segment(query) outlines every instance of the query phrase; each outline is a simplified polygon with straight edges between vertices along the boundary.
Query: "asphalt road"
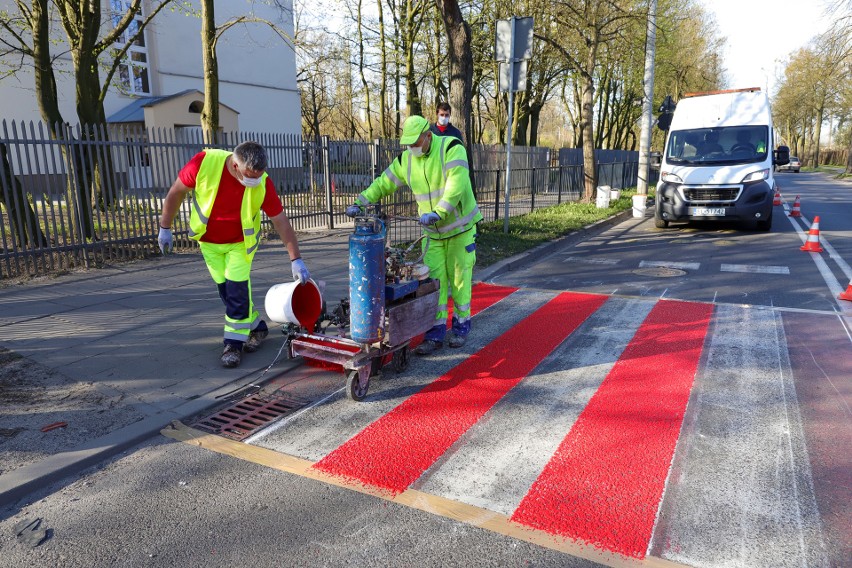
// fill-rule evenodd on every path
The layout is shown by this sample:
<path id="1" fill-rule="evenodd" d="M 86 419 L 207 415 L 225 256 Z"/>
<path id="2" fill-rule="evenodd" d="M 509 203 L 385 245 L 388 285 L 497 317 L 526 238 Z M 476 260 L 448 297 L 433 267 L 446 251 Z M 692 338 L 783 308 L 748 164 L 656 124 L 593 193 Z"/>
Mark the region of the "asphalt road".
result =
<path id="1" fill-rule="evenodd" d="M 436 358 L 414 361 L 405 373 L 374 383 L 364 404 L 343 398 L 338 374 L 304 368 L 281 382 L 317 402 L 246 443 L 193 438 L 182 430 L 157 438 L 76 478 L 43 490 L 0 524 L 5 535 L 21 517 L 41 517 L 52 538 L 33 550 L 7 538 L 0 540 L 0 565 L 89 566 L 587 566 L 599 565 L 788 566 L 842 566 L 850 554 L 850 464 L 843 451 L 851 446 L 852 340 L 834 290 L 849 281 L 842 264 L 823 253 L 823 272 L 812 254 L 800 251 L 801 235 L 778 207 L 770 234 L 745 231 L 717 224 L 654 230 L 651 219 L 630 219 L 581 244 L 542 259 L 527 268 L 498 277 L 493 283 L 522 288 L 474 316 L 475 334 L 462 350 L 445 350 Z M 640 474 L 643 460 L 667 464 L 662 477 L 651 471 L 648 484 L 666 486 L 664 495 L 612 495 L 658 510 L 639 559 L 612 553 L 627 546 L 617 538 L 599 550 L 584 543 L 564 545 L 528 528 L 521 530 L 505 520 L 520 507 L 534 480 L 543 475 L 597 395 L 644 358 L 653 362 L 644 375 L 648 385 L 667 384 L 665 370 L 688 362 L 687 351 L 697 367 L 695 385 L 680 383 L 686 414 L 647 415 L 636 421 L 597 415 L 600 423 L 643 435 L 634 441 L 641 457 L 612 465 L 616 478 Z M 468 430 L 447 441 L 449 448 L 400 494 L 388 496 L 366 483 L 351 485 L 317 473 L 314 465 L 354 444 L 368 458 L 391 444 L 380 433 L 431 384 L 439 384 L 427 393 L 441 402 L 424 421 L 409 412 L 407 425 L 424 434 L 414 446 L 430 446 L 447 433 L 434 424 L 481 406 L 487 413 Z M 852 260 L 852 185 L 829 183 L 824 176 L 803 173 L 778 176 L 788 202 L 800 192 L 806 220 L 819 213 L 825 237 L 841 257 Z M 531 371 L 509 369 L 523 379 L 494 402 L 453 397 L 453 370 L 470 365 L 469 374 L 511 379 L 501 369 L 508 359 L 490 347 L 501 339 L 518 353 L 547 353 L 527 362 Z M 643 456 L 665 426 L 674 431 L 678 447 Z M 417 448 L 402 448 L 384 457 L 394 475 Z M 624 443 L 607 448 L 597 444 L 580 464 L 624 451 Z M 556 315 L 546 309 L 566 291 L 577 292 Z M 648 318 L 667 306 L 666 318 L 684 317 L 676 326 Z M 356 454 L 325 469 L 333 472 L 352 467 Z M 539 344 L 559 333 L 560 344 L 550 352 Z M 541 524 L 560 527 L 566 515 L 556 515 Z M 589 517 L 605 517 L 603 501 Z M 491 381 L 487 388 L 506 389 L 502 381 Z M 702 329 L 701 314 L 713 314 Z M 574 522 L 592 531 L 595 523 Z"/>

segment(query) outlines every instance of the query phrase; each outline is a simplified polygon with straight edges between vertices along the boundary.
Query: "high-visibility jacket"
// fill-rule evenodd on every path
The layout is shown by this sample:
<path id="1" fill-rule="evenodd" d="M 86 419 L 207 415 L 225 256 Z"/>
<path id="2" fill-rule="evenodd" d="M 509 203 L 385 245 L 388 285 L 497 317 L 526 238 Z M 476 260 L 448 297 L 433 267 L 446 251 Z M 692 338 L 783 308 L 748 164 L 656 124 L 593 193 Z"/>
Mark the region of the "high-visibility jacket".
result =
<path id="1" fill-rule="evenodd" d="M 437 213 L 441 219 L 435 224 L 424 228 L 431 238 L 442 239 L 449 238 L 470 229 L 482 218 L 471 187 L 467 154 L 462 143 L 453 137 L 442 137 L 433 135 L 429 154 L 418 158 L 412 156 L 408 149 L 392 161 L 388 168 L 355 200 L 362 205 L 375 203 L 407 184 L 414 194 L 420 215 L 431 212 Z"/>
<path id="2" fill-rule="evenodd" d="M 193 192 L 192 206 L 190 220 L 189 237 L 195 240 L 201 240 L 207 229 L 207 225 L 219 187 L 226 161 L 231 152 L 217 149 L 204 149 L 205 155 L 201 163 L 196 179 L 196 186 Z M 241 205 L 241 222 L 247 259 L 251 260 L 259 244 L 261 221 L 260 210 L 265 197 L 267 173 L 264 173 L 258 186 L 245 189 Z"/>

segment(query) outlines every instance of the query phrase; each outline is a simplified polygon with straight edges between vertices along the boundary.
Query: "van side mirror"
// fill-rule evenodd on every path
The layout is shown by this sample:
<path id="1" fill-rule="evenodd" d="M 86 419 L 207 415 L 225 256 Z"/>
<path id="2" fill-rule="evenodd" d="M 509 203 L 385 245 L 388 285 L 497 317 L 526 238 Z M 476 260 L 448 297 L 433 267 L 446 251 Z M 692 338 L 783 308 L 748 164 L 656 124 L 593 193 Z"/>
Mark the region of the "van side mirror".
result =
<path id="1" fill-rule="evenodd" d="M 780 166 L 785 165 L 789 163 L 790 152 L 789 147 L 781 145 L 774 152 L 774 156 L 773 161 L 774 165 Z"/>
<path id="2" fill-rule="evenodd" d="M 651 167 L 660 168 L 662 161 L 662 154 L 659 152 L 650 152 L 650 163 Z"/>

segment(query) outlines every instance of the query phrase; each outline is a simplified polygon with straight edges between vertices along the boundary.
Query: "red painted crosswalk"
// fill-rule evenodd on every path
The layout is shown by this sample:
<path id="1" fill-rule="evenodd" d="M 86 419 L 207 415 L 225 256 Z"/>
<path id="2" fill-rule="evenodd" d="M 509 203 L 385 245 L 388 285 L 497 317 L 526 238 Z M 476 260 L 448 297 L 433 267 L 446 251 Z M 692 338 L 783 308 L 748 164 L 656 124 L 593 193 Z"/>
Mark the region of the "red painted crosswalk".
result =
<path id="1" fill-rule="evenodd" d="M 712 312 L 712 305 L 660 300 L 647 317 L 633 339 L 579 417 L 512 517 L 515 522 L 556 534 L 584 541 L 605 549 L 640 558 L 645 556 L 699 361 Z"/>
<path id="2" fill-rule="evenodd" d="M 425 387 L 314 465 L 316 469 L 395 493 L 403 492 L 416 480 L 503 396 L 538 365 L 545 357 L 606 301 L 606 296 L 584 294 L 562 293 L 457 366 Z"/>

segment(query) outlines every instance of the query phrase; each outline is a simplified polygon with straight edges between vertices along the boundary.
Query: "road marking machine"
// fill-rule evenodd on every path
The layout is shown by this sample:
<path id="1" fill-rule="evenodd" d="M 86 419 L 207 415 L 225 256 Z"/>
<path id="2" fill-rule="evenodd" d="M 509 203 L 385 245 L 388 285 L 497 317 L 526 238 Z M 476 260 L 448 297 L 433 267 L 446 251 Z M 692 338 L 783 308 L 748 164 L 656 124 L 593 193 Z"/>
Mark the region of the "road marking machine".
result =
<path id="1" fill-rule="evenodd" d="M 270 289 L 266 298 L 266 312 L 272 320 L 282 324 L 289 358 L 300 356 L 309 361 L 342 369 L 345 375 L 347 396 L 358 402 L 366 396 L 371 378 L 380 376 L 383 367 L 390 362 L 395 372 L 402 372 L 409 366 L 412 343 L 434 325 L 439 293 L 439 281 L 429 278 L 429 268 L 422 263 L 428 244 L 428 237 L 421 236 L 405 249 L 387 246 L 386 215 L 365 213 L 355 218 L 355 228 L 349 239 L 349 298 L 342 300 L 330 313 L 326 310 L 318 288 L 312 281 L 300 287 L 296 283 L 278 285 Z M 414 260 L 406 260 L 416 248 L 424 251 Z M 402 217 L 393 217 L 402 220 L 415 220 Z"/>

